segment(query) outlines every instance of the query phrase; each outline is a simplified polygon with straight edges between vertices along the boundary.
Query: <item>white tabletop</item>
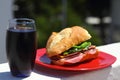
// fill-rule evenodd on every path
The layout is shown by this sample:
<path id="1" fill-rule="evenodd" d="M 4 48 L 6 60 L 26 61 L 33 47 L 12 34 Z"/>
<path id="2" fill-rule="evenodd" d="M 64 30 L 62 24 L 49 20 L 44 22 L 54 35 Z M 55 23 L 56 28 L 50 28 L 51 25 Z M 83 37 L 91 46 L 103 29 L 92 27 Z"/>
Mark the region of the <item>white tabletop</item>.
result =
<path id="1" fill-rule="evenodd" d="M 0 80 L 119 80 L 120 78 L 120 57 L 119 59 L 120 55 L 120 41 L 119 43 L 115 43 L 101 46 L 97 47 L 100 50 L 106 52 L 115 56 L 116 58 L 117 56 L 117 60 L 113 65 L 102 69 L 90 71 L 65 71 L 50 69 L 40 66 L 35 65 L 35 68 L 30 77 L 24 78 L 19 78 L 13 77 L 10 73 L 8 65 L 8 63 L 6 63 L 0 64 Z"/>

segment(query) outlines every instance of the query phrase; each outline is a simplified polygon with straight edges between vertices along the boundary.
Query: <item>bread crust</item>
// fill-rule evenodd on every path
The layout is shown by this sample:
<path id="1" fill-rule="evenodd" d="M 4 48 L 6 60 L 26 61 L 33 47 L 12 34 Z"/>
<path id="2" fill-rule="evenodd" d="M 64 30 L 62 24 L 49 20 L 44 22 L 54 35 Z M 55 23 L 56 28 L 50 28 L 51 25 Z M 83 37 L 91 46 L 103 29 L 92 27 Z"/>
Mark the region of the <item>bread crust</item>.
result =
<path id="1" fill-rule="evenodd" d="M 58 33 L 54 32 L 52 34 L 49 38 L 47 42 L 46 49 L 47 49 L 47 53 L 46 53 L 48 57 L 50 57 L 60 54 L 65 51 L 72 47 L 73 46 L 85 41 L 91 38 L 91 36 L 86 29 L 83 28 L 79 26 L 72 26 L 74 27 L 66 28 L 64 29 L 59 32 Z"/>

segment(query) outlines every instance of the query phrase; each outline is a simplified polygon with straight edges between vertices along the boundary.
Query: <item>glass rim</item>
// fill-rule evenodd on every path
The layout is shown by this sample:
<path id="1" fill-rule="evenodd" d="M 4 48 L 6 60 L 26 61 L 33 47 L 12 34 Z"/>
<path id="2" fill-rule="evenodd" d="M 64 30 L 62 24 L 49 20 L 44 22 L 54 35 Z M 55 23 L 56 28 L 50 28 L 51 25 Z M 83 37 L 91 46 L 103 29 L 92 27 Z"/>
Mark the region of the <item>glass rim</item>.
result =
<path id="1" fill-rule="evenodd" d="M 36 22 L 32 19 L 28 18 L 12 18 L 14 19 L 10 19 L 9 22 L 10 23 L 24 23 L 22 22 L 26 23 L 24 22 L 29 23 L 34 23 Z M 17 22 L 18 20 L 23 21 L 21 22 Z"/>

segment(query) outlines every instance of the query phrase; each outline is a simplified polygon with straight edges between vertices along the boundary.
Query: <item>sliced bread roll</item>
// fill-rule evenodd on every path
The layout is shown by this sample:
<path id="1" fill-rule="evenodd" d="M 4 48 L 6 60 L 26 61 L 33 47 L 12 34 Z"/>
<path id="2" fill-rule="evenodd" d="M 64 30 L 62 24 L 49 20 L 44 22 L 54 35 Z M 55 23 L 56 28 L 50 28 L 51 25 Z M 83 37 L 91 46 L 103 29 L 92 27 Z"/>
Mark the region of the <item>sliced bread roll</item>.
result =
<path id="1" fill-rule="evenodd" d="M 61 54 L 63 52 L 69 49 L 73 46 L 81 43 L 91 38 L 91 36 L 86 29 L 83 28 L 79 26 L 72 26 L 74 27 L 66 28 L 64 29 L 57 33 L 58 32 L 53 32 L 51 36 L 49 38 L 47 42 L 46 49 L 47 49 L 47 53 L 46 53 L 48 57 L 50 57 Z"/>

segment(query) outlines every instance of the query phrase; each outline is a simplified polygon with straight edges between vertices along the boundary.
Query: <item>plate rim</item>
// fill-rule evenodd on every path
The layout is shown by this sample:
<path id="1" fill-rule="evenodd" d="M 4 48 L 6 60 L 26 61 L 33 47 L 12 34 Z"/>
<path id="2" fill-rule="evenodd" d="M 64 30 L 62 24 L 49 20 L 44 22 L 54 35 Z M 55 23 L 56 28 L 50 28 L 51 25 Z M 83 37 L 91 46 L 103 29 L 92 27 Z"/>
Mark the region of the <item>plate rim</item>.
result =
<path id="1" fill-rule="evenodd" d="M 77 69 L 79 68 L 75 69 L 77 68 L 72 68 L 72 69 L 69 67 L 62 66 L 56 65 L 52 65 L 52 66 L 49 64 L 43 63 L 45 62 L 40 61 L 40 59 L 46 52 L 46 48 L 39 48 L 41 49 L 37 49 L 36 57 L 35 62 L 35 64 L 48 68 L 59 70 L 63 70 L 74 71 L 86 71 L 100 69 L 105 68 L 112 65 L 114 63 L 116 63 L 114 62 L 118 59 L 116 57 L 108 53 L 102 51 L 98 51 L 101 53 L 99 53 L 99 57 L 102 55 L 106 55 L 110 57 L 112 57 L 113 60 L 108 64 L 104 66 L 102 66 L 91 68 L 81 68 Z M 39 52 L 40 50 L 40 54 Z"/>

